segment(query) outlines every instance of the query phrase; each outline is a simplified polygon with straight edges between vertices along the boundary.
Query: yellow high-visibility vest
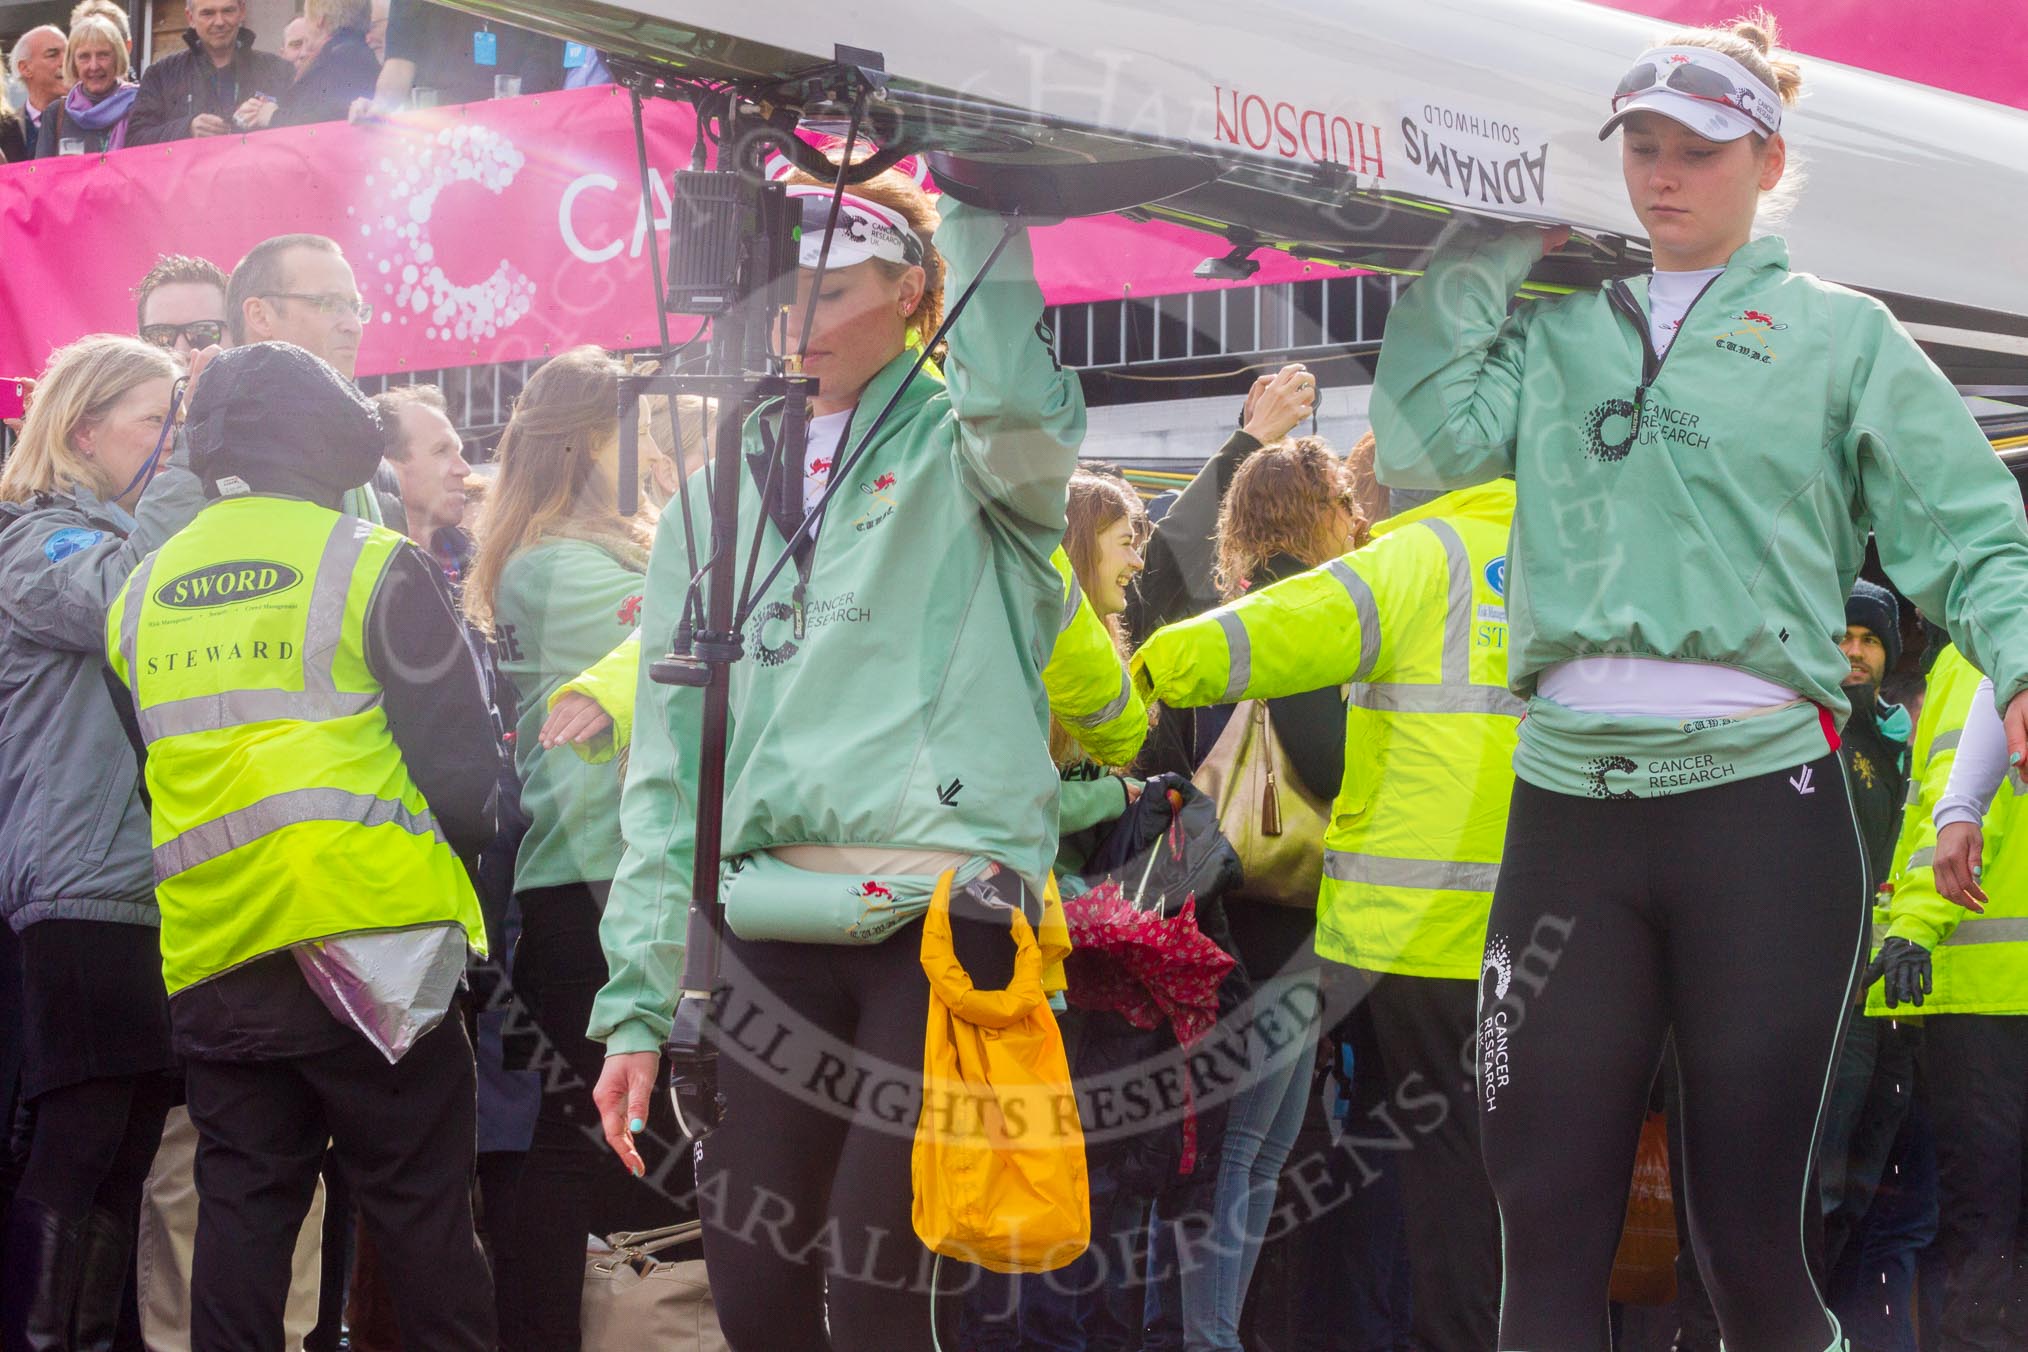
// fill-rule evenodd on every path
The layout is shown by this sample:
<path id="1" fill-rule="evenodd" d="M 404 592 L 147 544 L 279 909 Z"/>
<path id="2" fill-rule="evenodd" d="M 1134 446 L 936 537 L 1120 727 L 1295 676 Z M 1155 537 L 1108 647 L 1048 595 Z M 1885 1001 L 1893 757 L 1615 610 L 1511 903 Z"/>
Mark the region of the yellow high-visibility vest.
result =
<path id="1" fill-rule="evenodd" d="M 1955 645 L 1944 649 L 1932 668 L 1912 748 L 1909 800 L 1890 875 L 1894 887 L 1886 904 L 1875 906 L 1874 949 L 1889 935 L 1908 939 L 1932 951 L 1933 990 L 1921 1007 L 1886 1008 L 1880 982 L 1868 990 L 1868 1014 L 1903 1019 L 1931 1014 L 2028 1014 L 2028 797 L 2009 774 L 1985 815 L 1982 886 L 1990 899 L 1983 914 L 1970 912 L 1945 899 L 1935 888 L 1933 865 L 1937 834 L 1931 815 L 1946 788 L 1963 728 L 1982 677 Z"/>
<path id="2" fill-rule="evenodd" d="M 133 693 L 147 760 L 165 983 L 171 994 L 252 959 L 308 940 L 439 923 L 460 923 L 476 951 L 485 952 L 483 921 L 470 880 L 410 775 L 383 716 L 381 684 L 366 665 L 365 626 L 369 603 L 402 538 L 390 530 L 299 500 L 244 496 L 214 502 L 135 570 L 108 613 L 108 647 L 112 668 Z"/>
<path id="3" fill-rule="evenodd" d="M 1512 762 L 1523 705 L 1507 688 L 1506 558 L 1515 498 L 1513 481 L 1500 480 L 1451 494 L 1380 524 L 1367 547 L 1154 634 L 1132 660 L 1138 686 L 1154 698 L 1183 707 L 1280 697 L 1351 682 L 1345 733 L 1345 773 L 1327 830 L 1315 943 L 1320 956 L 1375 972 L 1475 980 L 1481 972 L 1488 912 L 1500 865 L 1514 776 Z"/>

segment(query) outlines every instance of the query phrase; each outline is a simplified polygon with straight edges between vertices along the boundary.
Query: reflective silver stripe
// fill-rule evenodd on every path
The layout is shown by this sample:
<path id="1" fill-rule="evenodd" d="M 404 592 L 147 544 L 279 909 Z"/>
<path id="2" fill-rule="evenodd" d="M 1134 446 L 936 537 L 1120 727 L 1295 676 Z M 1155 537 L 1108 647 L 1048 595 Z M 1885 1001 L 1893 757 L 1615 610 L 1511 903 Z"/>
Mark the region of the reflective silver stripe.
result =
<path id="1" fill-rule="evenodd" d="M 1952 934 L 1943 941 L 1945 946 L 1975 945 L 1979 944 L 2028 941 L 2028 917 L 1973 917 L 1962 920 Z"/>
<path id="2" fill-rule="evenodd" d="M 1120 693 L 1117 697 L 1094 714 L 1079 716 L 1063 716 L 1062 721 L 1071 726 L 1088 729 L 1098 728 L 1116 718 L 1126 709 L 1131 697 L 1131 687 L 1130 676 L 1123 667 Z"/>
<path id="3" fill-rule="evenodd" d="M 304 691 L 330 693 L 336 690 L 334 675 L 335 658 L 343 639 L 346 601 L 359 560 L 374 528 L 371 523 L 356 517 L 340 516 L 333 525 L 320 559 L 307 610 L 303 647 Z"/>
<path id="4" fill-rule="evenodd" d="M 1904 809 L 1911 809 L 1915 807 L 1920 799 L 1921 785 L 1919 780 L 1911 780 L 1907 788 L 1904 803 Z"/>
<path id="5" fill-rule="evenodd" d="M 1220 609 L 1213 612 L 1214 618 L 1225 632 L 1228 642 L 1230 663 L 1228 683 L 1221 702 L 1231 703 L 1240 700 L 1251 681 L 1251 650 L 1250 639 L 1241 618 L 1230 609 Z"/>
<path id="6" fill-rule="evenodd" d="M 1473 593 L 1471 557 L 1462 539 L 1450 522 L 1432 519 L 1421 523 L 1439 538 L 1446 552 L 1449 583 L 1441 677 L 1445 686 L 1461 686 L 1470 684 L 1470 638 L 1473 619 Z"/>
<path id="7" fill-rule="evenodd" d="M 342 822 L 366 827 L 393 824 L 415 835 L 430 835 L 447 844 L 429 809 L 414 814 L 400 802 L 329 788 L 308 788 L 276 794 L 188 830 L 153 849 L 153 862 L 158 883 L 290 825 L 318 821 Z"/>
<path id="8" fill-rule="evenodd" d="M 1491 892 L 1496 885 L 1500 867 L 1498 863 L 1476 863 L 1411 859 L 1326 849 L 1323 870 L 1333 880 L 1391 887 L 1478 892 Z"/>
<path id="9" fill-rule="evenodd" d="M 127 685 L 138 707 L 140 701 L 139 670 L 137 659 L 139 617 L 157 556 L 151 552 L 142 561 L 130 578 L 125 595 L 125 604 L 122 616 L 120 640 L 122 659 L 127 669 Z"/>
<path id="10" fill-rule="evenodd" d="M 1356 682 L 1365 681 L 1375 668 L 1382 640 L 1377 601 L 1368 582 L 1342 558 L 1334 558 L 1323 566 L 1346 588 L 1354 607 L 1359 629 L 1360 653 L 1358 662 L 1350 678 Z"/>
<path id="11" fill-rule="evenodd" d="M 1953 751 L 1959 746 L 1962 736 L 1963 728 L 1953 728 L 1938 734 L 1931 743 L 1929 754 L 1932 758 L 1946 751 Z"/>
<path id="12" fill-rule="evenodd" d="M 1068 587 L 1059 623 L 1059 635 L 1067 630 L 1073 622 L 1078 612 L 1082 599 L 1081 587 L 1074 573 L 1068 578 Z"/>
<path id="13" fill-rule="evenodd" d="M 1911 869 L 1934 866 L 1935 846 L 1929 846 L 1920 848 L 1912 852 L 1907 861 L 1906 867 Z"/>
<path id="14" fill-rule="evenodd" d="M 380 694 L 348 694 L 260 689 L 225 692 L 157 705 L 139 712 L 138 721 L 145 739 L 151 743 L 162 738 L 221 730 L 246 724 L 287 719 L 306 722 L 325 721 L 364 713 L 381 704 Z"/>
<path id="15" fill-rule="evenodd" d="M 1352 685 L 1348 701 L 1351 707 L 1378 712 L 1399 713 L 1474 713 L 1521 717 L 1526 713 L 1526 703 L 1502 687 L 1475 685 L 1456 686 L 1385 683 L 1369 683 Z"/>

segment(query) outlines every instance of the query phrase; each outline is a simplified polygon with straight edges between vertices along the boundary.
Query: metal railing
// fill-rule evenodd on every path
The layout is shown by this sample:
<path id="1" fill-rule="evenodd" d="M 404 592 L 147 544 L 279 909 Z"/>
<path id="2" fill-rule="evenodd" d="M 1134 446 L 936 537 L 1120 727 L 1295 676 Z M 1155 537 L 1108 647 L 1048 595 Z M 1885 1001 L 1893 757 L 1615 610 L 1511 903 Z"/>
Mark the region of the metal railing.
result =
<path id="1" fill-rule="evenodd" d="M 1300 353 L 1378 340 L 1399 291 L 1400 277 L 1346 274 L 1295 282 L 1168 296 L 1140 297 L 1049 307 L 1044 318 L 1054 332 L 1057 360 L 1074 369 L 1131 367 L 1268 353 Z"/>

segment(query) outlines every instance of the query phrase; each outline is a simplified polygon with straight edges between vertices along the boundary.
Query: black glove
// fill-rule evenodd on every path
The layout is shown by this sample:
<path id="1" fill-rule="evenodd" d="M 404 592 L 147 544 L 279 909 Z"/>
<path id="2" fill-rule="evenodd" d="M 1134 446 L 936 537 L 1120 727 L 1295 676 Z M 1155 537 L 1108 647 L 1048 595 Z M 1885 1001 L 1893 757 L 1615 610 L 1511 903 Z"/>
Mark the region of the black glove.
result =
<path id="1" fill-rule="evenodd" d="M 1869 987 L 1876 981 L 1884 979 L 1883 994 L 1887 1007 L 1892 1009 L 1904 1004 L 1920 1007 L 1933 988 L 1932 958 L 1929 950 L 1905 938 L 1889 937 L 1883 944 L 1879 953 L 1864 971 L 1863 986 Z"/>

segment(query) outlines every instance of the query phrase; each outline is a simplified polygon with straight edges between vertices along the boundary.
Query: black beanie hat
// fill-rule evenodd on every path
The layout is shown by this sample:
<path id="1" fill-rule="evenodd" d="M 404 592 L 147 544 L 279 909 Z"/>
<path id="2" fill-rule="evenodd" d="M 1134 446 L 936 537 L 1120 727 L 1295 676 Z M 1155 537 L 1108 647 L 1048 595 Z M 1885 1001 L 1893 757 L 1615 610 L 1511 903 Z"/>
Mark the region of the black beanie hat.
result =
<path id="1" fill-rule="evenodd" d="M 1846 608 L 1847 624 L 1867 627 L 1879 638 L 1886 652 L 1886 670 L 1891 673 L 1900 661 L 1902 645 L 1900 633 L 1900 602 L 1892 591 L 1862 578 L 1856 581 L 1848 598 Z"/>
<path id="2" fill-rule="evenodd" d="M 192 471 L 209 482 L 236 476 L 254 492 L 287 494 L 334 506 L 347 491 L 368 483 L 381 461 L 383 425 L 373 405 L 335 368 L 304 349 L 284 342 L 264 342 L 223 351 L 202 370 L 189 411 L 187 433 Z"/>

